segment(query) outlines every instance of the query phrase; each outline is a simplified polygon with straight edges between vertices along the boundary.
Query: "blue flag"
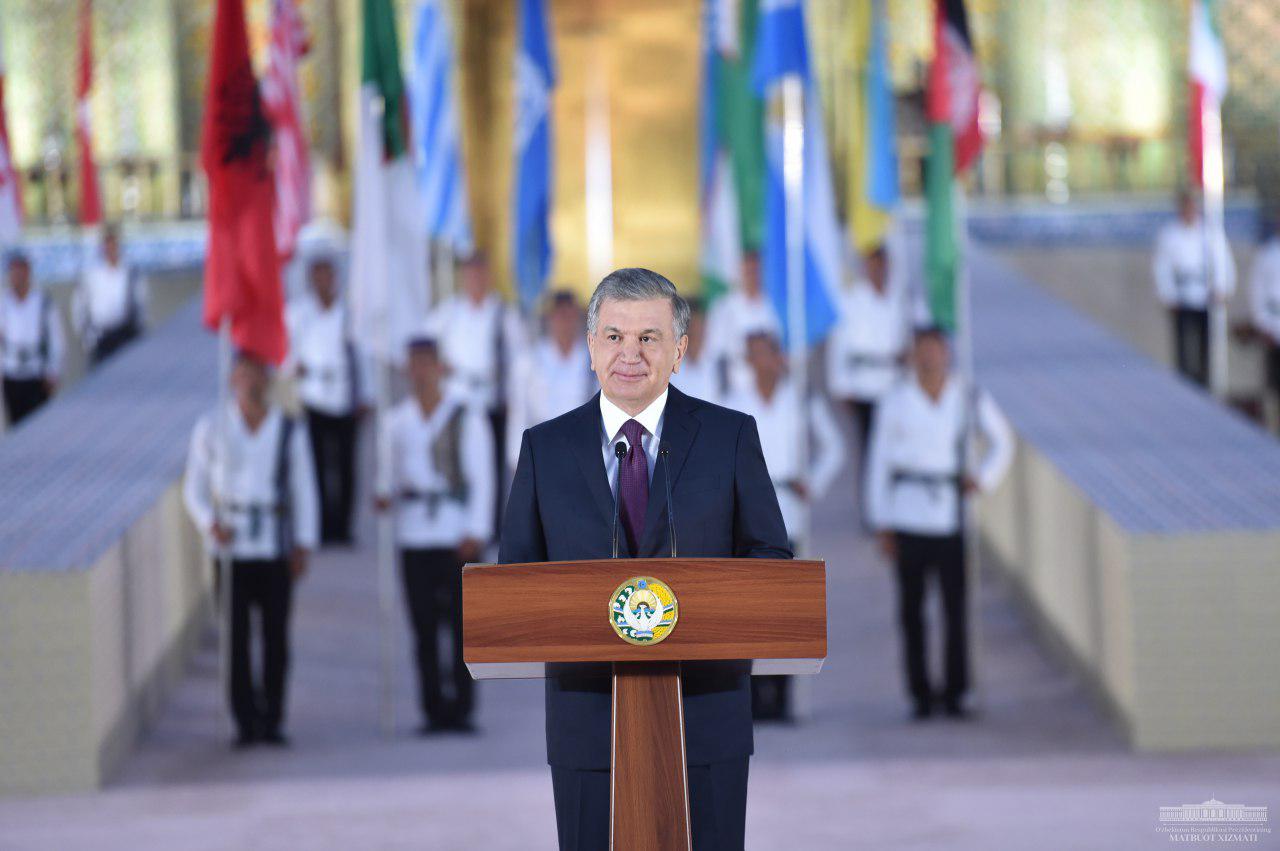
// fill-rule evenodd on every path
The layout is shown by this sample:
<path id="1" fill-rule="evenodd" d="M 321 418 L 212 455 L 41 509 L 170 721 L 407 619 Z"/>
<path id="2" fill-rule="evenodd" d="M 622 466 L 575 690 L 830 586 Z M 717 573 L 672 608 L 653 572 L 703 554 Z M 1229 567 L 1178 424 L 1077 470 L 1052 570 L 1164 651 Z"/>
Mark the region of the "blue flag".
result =
<path id="1" fill-rule="evenodd" d="M 896 153 L 896 135 L 895 106 L 888 65 L 888 53 L 885 34 L 886 22 L 885 0 L 874 0 L 872 16 L 872 28 L 866 80 L 867 125 L 869 131 L 867 196 L 869 201 L 884 210 L 891 210 L 899 202 L 898 163 Z"/>
<path id="2" fill-rule="evenodd" d="M 762 4 L 753 81 L 761 95 L 767 97 L 784 77 L 797 74 L 802 81 L 804 96 L 804 133 L 801 199 L 804 237 L 804 339 L 810 346 L 820 342 L 831 330 L 838 319 L 834 296 L 840 284 L 842 264 L 842 237 L 837 216 L 820 100 L 809 66 L 802 3 L 798 0 L 775 0 Z M 763 283 L 779 315 L 788 346 L 790 334 L 786 232 L 787 215 L 783 168 L 783 129 L 779 120 L 772 118 L 766 131 L 765 231 L 761 254 Z"/>
<path id="3" fill-rule="evenodd" d="M 544 0 L 520 0 L 519 40 L 515 61 L 515 144 L 516 170 L 514 203 L 513 266 L 517 289 L 522 303 L 526 308 L 532 308 L 545 287 L 552 260 L 552 249 L 550 232 L 551 148 L 550 98 L 555 78 Z"/>
<path id="4" fill-rule="evenodd" d="M 409 89 L 412 145 L 419 187 L 422 194 L 427 234 L 462 255 L 470 252 L 473 242 L 454 88 L 453 47 L 448 15 L 440 0 L 422 0 L 418 9 L 414 48 L 414 69 Z"/>

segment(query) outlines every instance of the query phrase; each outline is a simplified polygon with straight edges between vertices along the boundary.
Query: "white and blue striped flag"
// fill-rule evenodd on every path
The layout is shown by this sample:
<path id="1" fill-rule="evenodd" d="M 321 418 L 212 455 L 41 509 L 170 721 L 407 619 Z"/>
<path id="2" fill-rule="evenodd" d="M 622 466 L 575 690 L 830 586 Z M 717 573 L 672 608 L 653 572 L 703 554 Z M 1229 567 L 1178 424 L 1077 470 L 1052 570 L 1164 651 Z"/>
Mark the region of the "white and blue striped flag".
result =
<path id="1" fill-rule="evenodd" d="M 757 50 L 753 81 L 758 92 L 766 98 L 785 77 L 798 74 L 803 84 L 803 142 L 802 215 L 804 236 L 805 340 L 811 346 L 822 340 L 837 322 L 836 297 L 840 284 L 842 263 L 842 237 L 837 215 L 820 99 L 808 60 L 803 6 L 800 0 L 763 0 L 760 9 Z M 786 233 L 787 208 L 783 174 L 783 128 L 780 120 L 771 118 L 766 129 L 766 150 L 765 231 L 761 254 L 763 281 L 781 320 L 783 331 L 789 338 Z"/>
<path id="2" fill-rule="evenodd" d="M 515 188 L 513 200 L 513 270 L 520 299 L 525 308 L 532 308 L 544 289 L 551 268 L 552 252 L 550 229 L 552 158 L 550 106 L 555 74 L 544 0 L 520 0 L 518 45 L 515 60 L 515 92 L 516 102 L 514 127 L 516 168 Z"/>
<path id="3" fill-rule="evenodd" d="M 454 85 L 453 42 L 448 13 L 442 0 L 422 0 L 418 8 L 413 50 L 414 68 L 409 88 L 410 99 L 411 141 L 419 188 L 422 194 L 426 232 L 433 239 L 448 246 L 457 254 L 468 254 L 473 246 L 473 241 Z"/>

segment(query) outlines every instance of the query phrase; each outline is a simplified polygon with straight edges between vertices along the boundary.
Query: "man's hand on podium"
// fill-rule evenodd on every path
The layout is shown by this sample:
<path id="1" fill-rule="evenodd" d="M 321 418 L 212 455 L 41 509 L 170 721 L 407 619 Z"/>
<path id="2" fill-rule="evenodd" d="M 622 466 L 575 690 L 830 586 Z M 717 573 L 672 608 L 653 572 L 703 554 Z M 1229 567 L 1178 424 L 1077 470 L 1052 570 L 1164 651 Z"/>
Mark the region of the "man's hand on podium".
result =
<path id="1" fill-rule="evenodd" d="M 457 551 L 458 557 L 464 564 L 469 563 L 476 562 L 479 558 L 483 548 L 483 542 L 473 537 L 466 537 L 458 544 Z"/>

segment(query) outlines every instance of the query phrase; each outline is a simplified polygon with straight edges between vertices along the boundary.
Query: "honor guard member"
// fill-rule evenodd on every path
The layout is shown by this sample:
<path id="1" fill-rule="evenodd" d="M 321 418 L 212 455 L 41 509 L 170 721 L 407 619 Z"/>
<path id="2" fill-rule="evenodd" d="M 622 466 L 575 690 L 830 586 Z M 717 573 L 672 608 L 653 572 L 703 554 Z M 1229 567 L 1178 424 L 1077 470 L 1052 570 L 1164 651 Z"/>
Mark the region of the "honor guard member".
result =
<path id="1" fill-rule="evenodd" d="M 524 332 L 518 311 L 493 292 L 491 274 L 486 254 L 477 250 L 461 266 L 461 292 L 445 300 L 432 313 L 429 325 L 437 339 L 442 357 L 450 372 L 450 381 L 470 392 L 486 412 L 491 426 L 495 456 L 494 516 L 496 524 L 501 513 L 501 498 L 506 482 L 505 459 L 505 435 L 507 414 L 508 382 L 512 374 L 515 354 L 524 348 Z"/>
<path id="2" fill-rule="evenodd" d="M 916 719 L 930 715 L 938 698 L 947 716 L 963 716 L 963 697 L 968 685 L 964 519 L 964 495 L 994 489 L 1011 461 L 1013 447 L 1009 426 L 992 399 L 983 392 L 965 387 L 950 371 L 948 343 L 940 329 L 928 328 L 916 332 L 912 354 L 913 372 L 885 396 L 875 411 L 868 462 L 868 511 L 883 554 L 895 564 L 907 686 Z M 938 696 L 931 687 L 926 665 L 926 634 L 923 611 L 926 576 L 935 576 L 941 589 L 946 639 L 944 688 Z M 974 428 L 984 437 L 988 449 L 980 465 L 968 471 L 963 460 L 970 429 Z"/>
<path id="3" fill-rule="evenodd" d="M 887 251 L 883 245 L 877 245 L 863 256 L 863 276 L 854 280 L 838 299 L 838 322 L 828 341 L 826 352 L 827 384 L 830 396 L 848 408 L 857 428 L 859 463 L 864 463 L 874 408 L 877 402 L 899 379 L 911 335 L 910 306 L 904 288 L 890 286 Z"/>
<path id="4" fill-rule="evenodd" d="M 73 298 L 72 311 L 78 333 L 92 365 L 99 364 L 142 333 L 146 319 L 147 289 L 145 280 L 126 264 L 122 257 L 119 228 L 113 224 L 104 229 L 100 257 L 84 271 Z"/>
<path id="5" fill-rule="evenodd" d="M 285 313 L 290 347 L 284 371 L 295 378 L 298 394 L 305 411 L 319 490 L 322 543 L 350 543 L 352 539 L 352 518 L 355 482 L 357 424 L 366 407 L 367 393 L 371 383 L 366 364 L 350 338 L 347 311 L 340 301 L 333 261 L 323 257 L 309 264 L 310 291 L 293 300 Z"/>
<path id="6" fill-rule="evenodd" d="M 721 363 L 717 363 L 707 350 L 707 319 L 705 302 L 700 299 L 689 299 L 690 317 L 688 331 L 688 344 L 685 355 L 672 378 L 672 384 L 690 396 L 719 404 L 724 395 L 724 377 Z"/>
<path id="7" fill-rule="evenodd" d="M 1253 325 L 1261 337 L 1265 347 L 1265 364 L 1266 386 L 1264 393 L 1264 406 L 1267 420 L 1273 429 L 1280 428 L 1280 234 L 1277 230 L 1275 220 L 1266 223 L 1267 238 L 1254 257 L 1250 280 L 1251 313 Z"/>
<path id="8" fill-rule="evenodd" d="M 461 576 L 463 564 L 477 560 L 486 541 L 492 536 L 492 506 L 495 483 L 492 438 L 483 410 L 470 394 L 444 382 L 445 370 L 435 339 L 421 338 L 410 343 L 408 365 L 412 389 L 410 396 L 394 407 L 382 425 L 384 446 L 389 446 L 390 469 L 379 470 L 377 508 L 394 511 L 397 542 L 400 549 L 403 590 L 415 638 L 424 733 L 446 730 L 470 730 L 473 704 L 472 679 L 463 662 Z M 448 653 L 443 653 L 438 639 L 442 629 L 451 636 Z"/>
<path id="9" fill-rule="evenodd" d="M 11 428 L 44 404 L 56 389 L 64 353 L 63 332 L 54 301 L 43 291 L 32 284 L 30 262 L 24 254 L 12 251 L 7 262 L 8 285 L 0 296 L 0 367 L 3 373 L 3 392 L 8 424 Z"/>
<path id="10" fill-rule="evenodd" d="M 243 352 L 235 358 L 230 379 L 234 399 L 225 407 L 199 419 L 191 441 L 184 484 L 184 502 L 195 525 L 204 533 L 212 554 L 229 557 L 230 578 L 229 699 L 238 734 L 235 744 L 238 748 L 260 743 L 286 745 L 283 729 L 289 650 L 288 635 L 293 584 L 305 574 L 309 552 L 316 546 L 318 535 L 318 500 L 306 425 L 292 419 L 269 400 L 270 374 L 267 365 Z M 251 663 L 250 613 L 258 610 L 263 649 L 260 681 L 254 682 Z"/>
<path id="11" fill-rule="evenodd" d="M 1224 303 L 1234 291 L 1236 270 L 1224 233 L 1207 234 L 1201 222 L 1195 195 L 1185 190 L 1178 194 L 1179 218 L 1164 226 L 1158 234 L 1153 261 L 1153 271 L 1157 297 L 1169 312 L 1174 344 L 1174 359 L 1178 372 L 1203 386 L 1207 384 L 1209 373 L 1209 310 L 1213 303 Z"/>
<path id="12" fill-rule="evenodd" d="M 807 506 L 822 499 L 837 476 L 844 461 L 844 453 L 838 428 L 826 401 L 813 395 L 802 405 L 796 386 L 787 378 L 787 362 L 778 337 L 768 332 L 756 332 L 748 336 L 747 357 L 753 376 L 752 384 L 726 398 L 726 406 L 754 417 L 757 426 L 764 458 L 776 492 L 792 550 L 799 551 Z M 757 676 L 752 678 L 753 716 L 758 720 L 780 720 L 788 717 L 788 676 Z M 799 449 L 803 440 L 811 436 L 808 464 L 803 464 Z"/>
<path id="13" fill-rule="evenodd" d="M 506 427 L 507 462 L 512 470 L 518 458 L 521 436 L 524 430 L 580 406 L 600 388 L 590 365 L 589 353 L 585 340 L 585 314 L 573 292 L 562 290 L 550 295 L 546 315 L 546 334 L 531 347 L 516 354 L 513 375 L 509 388 L 508 422 Z"/>
<path id="14" fill-rule="evenodd" d="M 720 362 L 725 376 L 726 392 L 734 392 L 750 385 L 752 381 L 751 371 L 746 361 L 746 339 L 753 331 L 769 331 L 781 337 L 781 325 L 774 307 L 762 289 L 760 259 L 758 252 L 748 252 L 743 257 L 741 287 L 720 297 L 709 310 L 707 327 L 709 353 L 713 360 Z"/>

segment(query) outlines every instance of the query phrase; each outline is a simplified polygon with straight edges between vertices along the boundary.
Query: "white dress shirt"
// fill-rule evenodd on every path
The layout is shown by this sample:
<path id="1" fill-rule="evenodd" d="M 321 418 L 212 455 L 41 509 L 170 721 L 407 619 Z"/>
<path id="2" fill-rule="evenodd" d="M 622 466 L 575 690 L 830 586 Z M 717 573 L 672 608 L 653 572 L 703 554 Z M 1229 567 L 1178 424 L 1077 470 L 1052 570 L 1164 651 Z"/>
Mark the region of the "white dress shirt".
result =
<path id="1" fill-rule="evenodd" d="M 515 469 L 524 430 L 581 406 L 599 389 L 599 384 L 590 367 L 590 357 L 585 340 L 579 340 L 565 353 L 554 340 L 543 338 L 531 349 L 517 354 L 508 391 L 508 418 L 506 430 L 506 449 L 512 470 Z"/>
<path id="2" fill-rule="evenodd" d="M 112 265 L 103 259 L 89 266 L 83 274 L 73 298 L 72 310 L 76 328 L 89 346 L 94 345 L 103 332 L 122 326 L 132 319 L 141 324 L 145 319 L 146 285 L 144 280 L 131 281 L 131 272 L 123 263 Z"/>
<path id="3" fill-rule="evenodd" d="M 237 403 L 228 403 L 219 422 L 218 411 L 208 413 L 197 422 L 190 445 L 183 491 L 187 511 L 213 553 L 223 549 L 212 539 L 211 530 L 215 517 L 234 533 L 227 552 L 233 559 L 272 559 L 280 557 L 280 500 L 276 481 L 284 413 L 273 406 L 255 431 L 249 429 Z M 318 497 L 313 460 L 305 421 L 294 421 L 288 448 L 290 521 L 293 547 L 313 549 L 318 541 Z"/>
<path id="4" fill-rule="evenodd" d="M 750 368 L 746 361 L 746 340 L 754 332 L 767 331 L 781 338 L 781 323 L 767 295 L 762 290 L 756 298 L 750 298 L 740 290 L 735 290 L 718 299 L 708 312 L 706 350 L 702 356 L 714 361 L 727 360 L 729 393 L 747 387 L 753 380 Z"/>
<path id="5" fill-rule="evenodd" d="M 379 469 L 377 493 L 393 501 L 397 543 L 404 548 L 455 548 L 465 537 L 486 541 L 492 536 L 495 477 L 492 433 L 483 410 L 464 393 L 455 389 L 445 393 L 430 415 L 425 414 L 417 398 L 412 395 L 393 407 L 381 424 L 383 445 L 389 448 L 390 466 Z M 459 465 L 466 483 L 464 500 L 447 496 L 449 485 L 444 472 L 435 467 L 433 448 L 454 415 L 460 410 L 463 418 L 460 430 Z"/>
<path id="6" fill-rule="evenodd" d="M 790 485 L 803 481 L 809 492 L 809 504 L 822 499 L 834 481 L 844 461 L 844 451 L 838 427 L 826 402 L 817 396 L 810 398 L 805 419 L 796 389 L 790 381 L 784 380 L 775 387 L 770 399 L 765 400 L 754 380 L 750 386 L 731 395 L 726 401 L 727 406 L 748 414 L 755 419 L 767 468 L 774 485 L 789 538 L 795 543 L 802 531 L 806 504 Z M 807 469 L 801 468 L 800 443 L 806 429 L 813 439 Z"/>
<path id="7" fill-rule="evenodd" d="M 1255 254 L 1250 279 L 1251 313 L 1254 326 L 1269 336 L 1272 345 L 1280 345 L 1280 237 L 1273 237 Z"/>
<path id="8" fill-rule="evenodd" d="M 883 396 L 900 377 L 900 360 L 908 343 L 910 319 L 909 303 L 904 290 L 886 289 L 880 293 L 868 282 L 860 280 L 842 294 L 837 302 L 839 320 L 828 341 L 826 352 L 828 389 L 833 398 L 874 401 Z"/>
<path id="9" fill-rule="evenodd" d="M 41 379 L 54 380 L 60 374 L 65 348 L 62 327 L 52 300 L 42 291 L 32 286 L 25 298 L 19 300 L 10 287 L 6 287 L 0 295 L 0 348 L 3 354 L 1 371 L 5 377 L 20 380 Z"/>
<path id="10" fill-rule="evenodd" d="M 612 492 L 616 495 L 618 463 L 614 448 L 618 442 L 625 443 L 630 452 L 630 443 L 622 432 L 623 425 L 630 419 L 636 419 L 646 432 L 642 436 L 642 448 L 646 455 L 649 477 L 651 482 L 656 467 L 667 400 L 670 391 L 665 388 L 660 395 L 643 410 L 633 417 L 609 400 L 603 392 L 599 396 L 602 421 L 602 450 L 607 478 Z"/>
<path id="11" fill-rule="evenodd" d="M 308 293 L 291 301 L 286 312 L 289 348 L 284 370 L 286 374 L 300 374 L 297 380 L 298 395 L 305 406 L 333 416 L 349 415 L 368 398 L 372 378 L 364 360 L 349 343 L 346 310 L 337 299 L 327 308 L 312 294 Z"/>
<path id="12" fill-rule="evenodd" d="M 679 371 L 671 376 L 671 383 L 689 396 L 719 404 L 720 396 L 720 379 L 718 365 L 704 347 L 700 357 L 695 360 L 686 355 L 681 363 Z"/>
<path id="13" fill-rule="evenodd" d="M 1158 299 L 1164 306 L 1203 309 L 1209 304 L 1209 256 L 1217 265 L 1218 274 L 1214 276 L 1215 287 L 1222 296 L 1228 297 L 1234 292 L 1236 272 L 1233 258 L 1224 234 L 1220 231 L 1206 239 L 1206 234 L 1200 223 L 1188 226 L 1179 219 L 1164 226 L 1158 234 L 1152 266 Z"/>
<path id="14" fill-rule="evenodd" d="M 450 383 L 471 393 L 486 410 L 493 410 L 501 403 L 506 402 L 502 378 L 511 374 L 515 355 L 524 348 L 524 335 L 518 313 L 492 292 L 478 305 L 464 294 L 454 296 L 441 303 L 429 316 L 427 326 L 439 341 L 441 354 L 451 370 Z M 503 351 L 503 363 L 498 364 L 498 354 L 500 347 Z M 504 335 L 500 346 L 499 333 Z"/>
<path id="15" fill-rule="evenodd" d="M 1010 426 L 988 393 L 967 393 L 958 378 L 949 378 L 936 402 L 926 394 L 913 375 L 903 380 L 881 400 L 876 409 L 869 450 L 867 477 L 867 512 L 873 528 L 927 535 L 951 535 L 960 531 L 959 483 L 955 480 L 962 468 L 962 441 L 966 425 L 976 407 L 976 427 L 987 443 L 987 452 L 972 476 L 981 491 L 990 491 L 1000 482 L 1012 459 L 1013 444 Z"/>

